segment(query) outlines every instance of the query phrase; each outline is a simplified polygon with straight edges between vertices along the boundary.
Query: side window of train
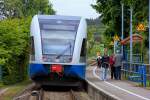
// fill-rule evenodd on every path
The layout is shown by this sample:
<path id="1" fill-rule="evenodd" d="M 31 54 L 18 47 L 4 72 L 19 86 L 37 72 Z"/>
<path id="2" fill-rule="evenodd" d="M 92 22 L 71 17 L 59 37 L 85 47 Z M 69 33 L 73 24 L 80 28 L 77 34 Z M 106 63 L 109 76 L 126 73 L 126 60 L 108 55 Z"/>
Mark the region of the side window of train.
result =
<path id="1" fill-rule="evenodd" d="M 31 60 L 35 60 L 35 51 L 34 42 L 34 38 L 35 37 L 31 36 L 30 41 L 30 47 L 31 47 L 30 51 L 31 57 L 30 55 L 31 59 Z"/>
<path id="2" fill-rule="evenodd" d="M 81 52 L 80 53 L 80 62 L 85 62 L 86 60 L 86 39 L 83 39 L 82 44 Z"/>

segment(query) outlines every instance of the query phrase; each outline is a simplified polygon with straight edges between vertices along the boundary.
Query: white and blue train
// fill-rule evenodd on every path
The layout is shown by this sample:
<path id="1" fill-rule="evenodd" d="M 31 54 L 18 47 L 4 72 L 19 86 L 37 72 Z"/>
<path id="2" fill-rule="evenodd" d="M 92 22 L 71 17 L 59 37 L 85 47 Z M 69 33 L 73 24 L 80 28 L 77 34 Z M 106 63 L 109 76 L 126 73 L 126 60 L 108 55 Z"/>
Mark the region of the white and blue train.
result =
<path id="1" fill-rule="evenodd" d="M 50 15 L 35 15 L 32 20 L 31 25 L 31 50 L 30 57 L 29 74 L 31 79 L 36 82 L 42 82 L 42 84 L 47 84 L 54 85 L 58 84 L 59 85 L 63 84 L 64 86 L 63 81 L 67 86 L 67 83 L 75 84 L 78 80 L 84 80 L 85 78 L 86 57 L 86 49 L 87 27 L 86 20 L 83 18 L 75 16 L 70 16 Z"/>

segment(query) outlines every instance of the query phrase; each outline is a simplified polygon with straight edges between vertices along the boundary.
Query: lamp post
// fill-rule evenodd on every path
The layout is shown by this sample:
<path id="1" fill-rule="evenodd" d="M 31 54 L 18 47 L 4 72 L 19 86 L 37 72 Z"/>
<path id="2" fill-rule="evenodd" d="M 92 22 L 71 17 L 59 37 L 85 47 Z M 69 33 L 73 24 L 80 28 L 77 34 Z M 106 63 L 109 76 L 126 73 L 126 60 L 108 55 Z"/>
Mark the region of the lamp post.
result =
<path id="1" fill-rule="evenodd" d="M 130 7 L 130 62 L 131 64 L 133 59 L 132 58 L 132 17 L 133 9 L 134 8 Z"/>
<path id="2" fill-rule="evenodd" d="M 125 4 L 121 3 L 122 11 L 122 23 L 121 28 L 122 26 L 122 31 L 121 40 L 123 40 L 124 36 L 123 32 L 124 34 L 124 5 Z M 123 54 L 123 46 L 122 44 L 121 50 L 122 56 Z"/>
<path id="3" fill-rule="evenodd" d="M 149 65 L 150 63 L 150 0 L 149 1 Z"/>

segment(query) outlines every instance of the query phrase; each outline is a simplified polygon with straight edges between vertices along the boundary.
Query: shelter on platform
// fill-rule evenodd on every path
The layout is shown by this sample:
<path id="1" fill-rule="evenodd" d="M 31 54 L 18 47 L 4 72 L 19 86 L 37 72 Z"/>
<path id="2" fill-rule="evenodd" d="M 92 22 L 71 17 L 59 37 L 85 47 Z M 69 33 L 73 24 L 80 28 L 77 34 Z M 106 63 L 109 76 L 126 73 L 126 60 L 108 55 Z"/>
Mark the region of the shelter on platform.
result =
<path id="1" fill-rule="evenodd" d="M 140 42 L 140 49 L 137 50 L 133 49 L 134 50 L 137 52 L 133 52 L 133 62 L 139 63 L 143 62 L 143 51 L 142 53 L 143 45 L 142 47 L 143 43 L 143 39 L 142 35 L 138 34 L 133 34 L 132 37 L 133 44 L 137 44 L 138 43 L 139 44 Z M 123 44 L 124 46 L 124 56 L 125 60 L 130 61 L 129 58 L 130 60 L 129 54 L 130 56 L 130 52 L 128 51 L 131 51 L 127 49 L 128 45 L 130 42 L 130 36 L 126 38 L 120 42 L 122 46 Z"/>
<path id="2" fill-rule="evenodd" d="M 133 34 L 132 37 L 133 43 L 134 43 L 140 42 L 142 45 L 143 39 L 142 35 L 137 34 Z M 128 45 L 126 44 L 130 43 L 130 36 L 121 41 L 122 46 L 123 45 Z"/>

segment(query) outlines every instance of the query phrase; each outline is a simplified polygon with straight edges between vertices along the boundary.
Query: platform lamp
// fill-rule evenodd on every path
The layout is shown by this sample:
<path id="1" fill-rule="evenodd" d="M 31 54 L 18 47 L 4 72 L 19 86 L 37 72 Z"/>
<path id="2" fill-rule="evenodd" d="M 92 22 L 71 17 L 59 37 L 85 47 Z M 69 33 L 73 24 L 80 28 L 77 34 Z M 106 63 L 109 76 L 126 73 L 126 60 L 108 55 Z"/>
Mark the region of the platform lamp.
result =
<path id="1" fill-rule="evenodd" d="M 125 39 L 124 38 L 124 3 L 121 2 L 121 7 L 122 13 L 121 17 L 122 15 L 121 20 L 122 18 L 121 25 L 121 34 L 122 32 L 121 36 L 121 40 Z M 121 47 L 121 52 L 123 56 L 123 44 Z"/>
<path id="2" fill-rule="evenodd" d="M 132 55 L 133 51 L 132 53 L 133 49 L 133 45 L 132 43 L 133 41 L 132 36 L 133 32 L 132 27 L 132 22 L 133 10 L 132 6 L 130 6 L 130 67 L 133 59 L 132 57 L 133 53 Z"/>

